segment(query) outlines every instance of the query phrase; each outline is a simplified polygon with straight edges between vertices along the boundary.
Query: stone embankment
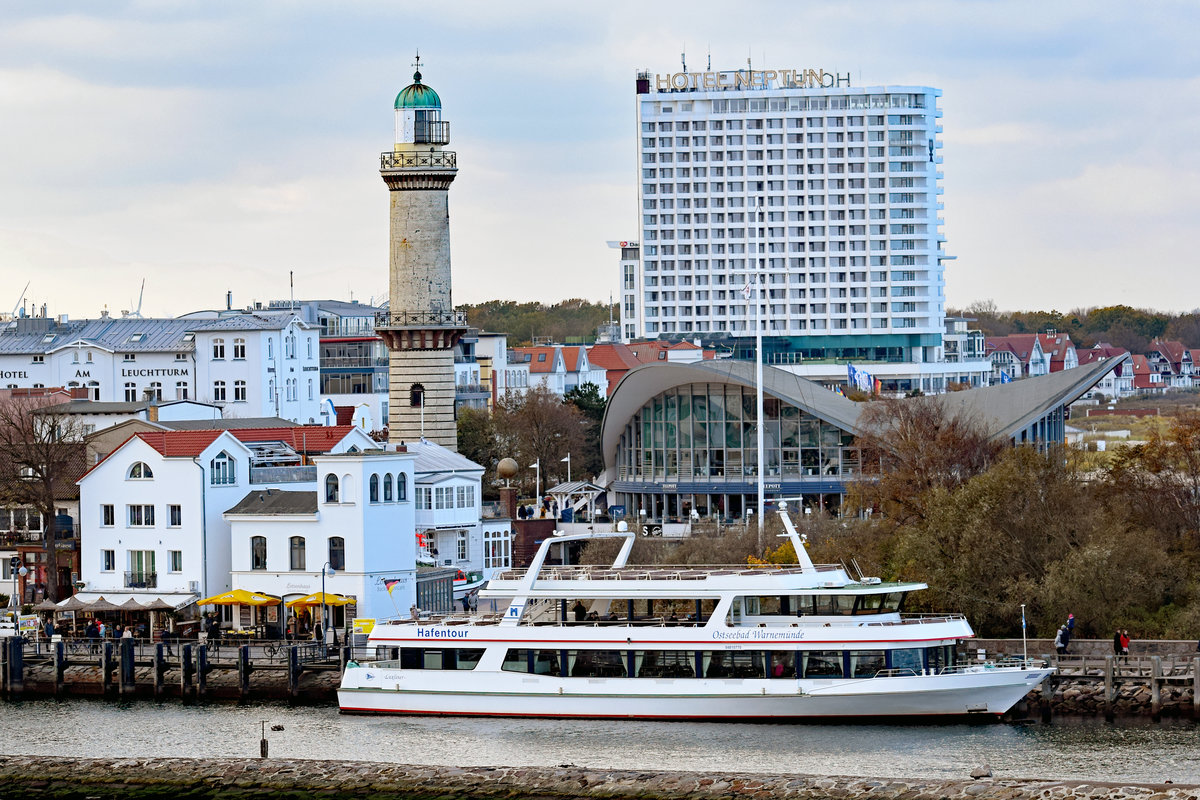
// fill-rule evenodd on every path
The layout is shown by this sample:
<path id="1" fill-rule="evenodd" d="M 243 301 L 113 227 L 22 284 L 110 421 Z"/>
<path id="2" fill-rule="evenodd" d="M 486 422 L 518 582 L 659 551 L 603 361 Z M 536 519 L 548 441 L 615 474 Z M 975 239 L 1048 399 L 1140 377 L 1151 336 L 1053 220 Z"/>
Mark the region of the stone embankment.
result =
<path id="1" fill-rule="evenodd" d="M 1002 778 L 964 779 L 897 779 L 754 774 L 597 770 L 565 765 L 555 768 L 511 767 L 444 767 L 332 761 L 221 759 L 75 759 L 14 756 L 0 762 L 0 795 L 9 800 L 32 798 L 167 798 L 174 800 L 259 797 L 269 793 L 276 800 L 289 800 L 321 796 L 414 800 L 600 798 L 611 800 L 685 800 L 715 798 L 783 798 L 787 800 L 979 800 L 986 798 L 1016 800 L 1198 800 L 1200 785 L 1138 784 Z"/>
<path id="2" fill-rule="evenodd" d="M 1040 708 L 1042 701 L 1048 701 L 1053 715 L 1079 715 L 1086 716 L 1105 714 L 1104 683 L 1094 681 L 1075 681 L 1068 679 L 1050 679 L 1028 695 L 1025 702 L 1030 710 Z M 1127 683 L 1115 687 L 1112 711 L 1118 717 L 1153 715 L 1153 691 L 1147 683 Z M 1193 717 L 1193 689 L 1189 686 L 1164 686 L 1161 690 L 1161 715 L 1165 717 Z"/>

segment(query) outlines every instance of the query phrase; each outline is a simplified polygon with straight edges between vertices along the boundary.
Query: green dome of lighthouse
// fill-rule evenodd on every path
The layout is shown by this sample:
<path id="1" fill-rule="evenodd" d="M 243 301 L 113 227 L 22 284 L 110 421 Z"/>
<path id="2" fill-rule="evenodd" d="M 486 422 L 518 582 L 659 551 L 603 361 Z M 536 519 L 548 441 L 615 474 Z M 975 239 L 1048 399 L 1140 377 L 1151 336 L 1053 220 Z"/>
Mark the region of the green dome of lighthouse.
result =
<path id="1" fill-rule="evenodd" d="M 394 109 L 409 108 L 441 108 L 441 102 L 437 93 L 430 87 L 421 83 L 421 72 L 414 72 L 414 82 L 399 93 L 395 99 Z"/>

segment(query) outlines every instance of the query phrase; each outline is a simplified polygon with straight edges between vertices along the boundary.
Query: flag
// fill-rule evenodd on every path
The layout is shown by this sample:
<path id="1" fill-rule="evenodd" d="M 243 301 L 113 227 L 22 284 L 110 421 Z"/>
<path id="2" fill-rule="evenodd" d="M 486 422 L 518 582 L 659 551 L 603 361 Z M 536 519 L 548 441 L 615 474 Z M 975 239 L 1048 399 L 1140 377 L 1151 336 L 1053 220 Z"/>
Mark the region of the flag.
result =
<path id="1" fill-rule="evenodd" d="M 857 372 L 851 363 L 847 363 L 847 384 L 852 387 L 857 386 Z"/>
<path id="2" fill-rule="evenodd" d="M 1000 375 L 1000 383 L 1003 384 L 1010 383 L 1012 380 L 1011 376 L 1006 371 L 1002 371 Z"/>
<path id="3" fill-rule="evenodd" d="M 745 300 L 750 301 L 752 294 L 751 283 L 747 282 L 744 287 L 742 291 L 743 296 Z"/>
<path id="4" fill-rule="evenodd" d="M 1026 628 L 1026 624 L 1025 609 L 1024 605 L 1021 606 L 1022 620 L 1022 629 L 1025 630 Z"/>
<path id="5" fill-rule="evenodd" d="M 397 579 L 385 579 L 384 584 L 386 588 L 389 595 L 391 595 L 395 586 L 402 582 Z"/>
<path id="6" fill-rule="evenodd" d="M 568 456 L 561 459 L 560 458 L 560 462 L 568 462 L 570 461 L 570 457 L 568 454 Z"/>
<path id="7" fill-rule="evenodd" d="M 840 385 L 835 385 L 833 388 L 833 392 L 844 397 L 845 393 Z"/>
<path id="8" fill-rule="evenodd" d="M 875 395 L 881 394 L 882 386 L 880 379 L 874 379 L 873 386 Z"/>

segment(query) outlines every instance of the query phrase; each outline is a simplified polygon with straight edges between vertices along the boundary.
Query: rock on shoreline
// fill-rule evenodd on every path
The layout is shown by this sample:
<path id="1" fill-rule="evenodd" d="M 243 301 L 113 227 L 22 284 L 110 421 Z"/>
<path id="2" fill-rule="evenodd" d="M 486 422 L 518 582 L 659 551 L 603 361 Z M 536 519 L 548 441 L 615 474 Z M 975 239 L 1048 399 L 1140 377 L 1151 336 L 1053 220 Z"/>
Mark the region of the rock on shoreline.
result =
<path id="1" fill-rule="evenodd" d="M 944 800 L 994 798 L 1009 800 L 1102 800 L 1198 800 L 1200 786 L 1015 779 L 967 780 L 862 778 L 828 776 L 604 770 L 573 767 L 473 767 L 419 766 L 366 762 L 266 759 L 77 759 L 35 756 L 10 756 L 0 761 L 0 795 L 7 800 L 31 798 L 172 798 L 178 800 L 269 796 L 276 800 L 322 796 L 444 800 L 498 798 L 607 798 L 611 800 L 668 800 L 700 798 L 781 798 L 800 800 Z"/>

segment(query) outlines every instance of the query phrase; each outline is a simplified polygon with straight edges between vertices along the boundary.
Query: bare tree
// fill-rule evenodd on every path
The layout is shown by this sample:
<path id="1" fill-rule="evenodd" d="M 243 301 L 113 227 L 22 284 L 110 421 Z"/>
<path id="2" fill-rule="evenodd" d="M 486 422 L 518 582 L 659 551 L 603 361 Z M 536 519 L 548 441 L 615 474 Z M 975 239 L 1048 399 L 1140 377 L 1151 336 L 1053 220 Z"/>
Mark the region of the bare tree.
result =
<path id="1" fill-rule="evenodd" d="M 52 412 L 54 401 L 46 397 L 10 397 L 0 398 L 0 505 L 30 507 L 42 515 L 45 554 L 47 595 L 52 601 L 60 598 L 58 567 L 56 512 L 59 500 L 74 495 L 74 484 L 85 469 L 83 430 L 77 418 Z"/>
<path id="2" fill-rule="evenodd" d="M 933 490 L 954 490 L 987 469 L 1004 449 L 1006 443 L 993 440 L 975 420 L 960 412 L 950 411 L 935 397 L 887 398 L 869 403 L 860 416 L 861 432 L 856 441 L 862 449 L 863 474 L 850 488 L 848 499 L 850 506 L 881 511 L 897 526 L 925 519 L 927 499 Z"/>
<path id="3" fill-rule="evenodd" d="M 498 403 L 493 418 L 498 444 L 498 456 L 512 457 L 525 466 L 539 462 L 546 487 L 550 485 L 552 477 L 565 480 L 567 469 L 562 459 L 569 454 L 577 458 L 584 455 L 586 446 L 585 435 L 586 420 L 575 406 L 564 402 L 554 393 L 542 386 L 536 386 L 521 396 L 511 395 Z"/>

